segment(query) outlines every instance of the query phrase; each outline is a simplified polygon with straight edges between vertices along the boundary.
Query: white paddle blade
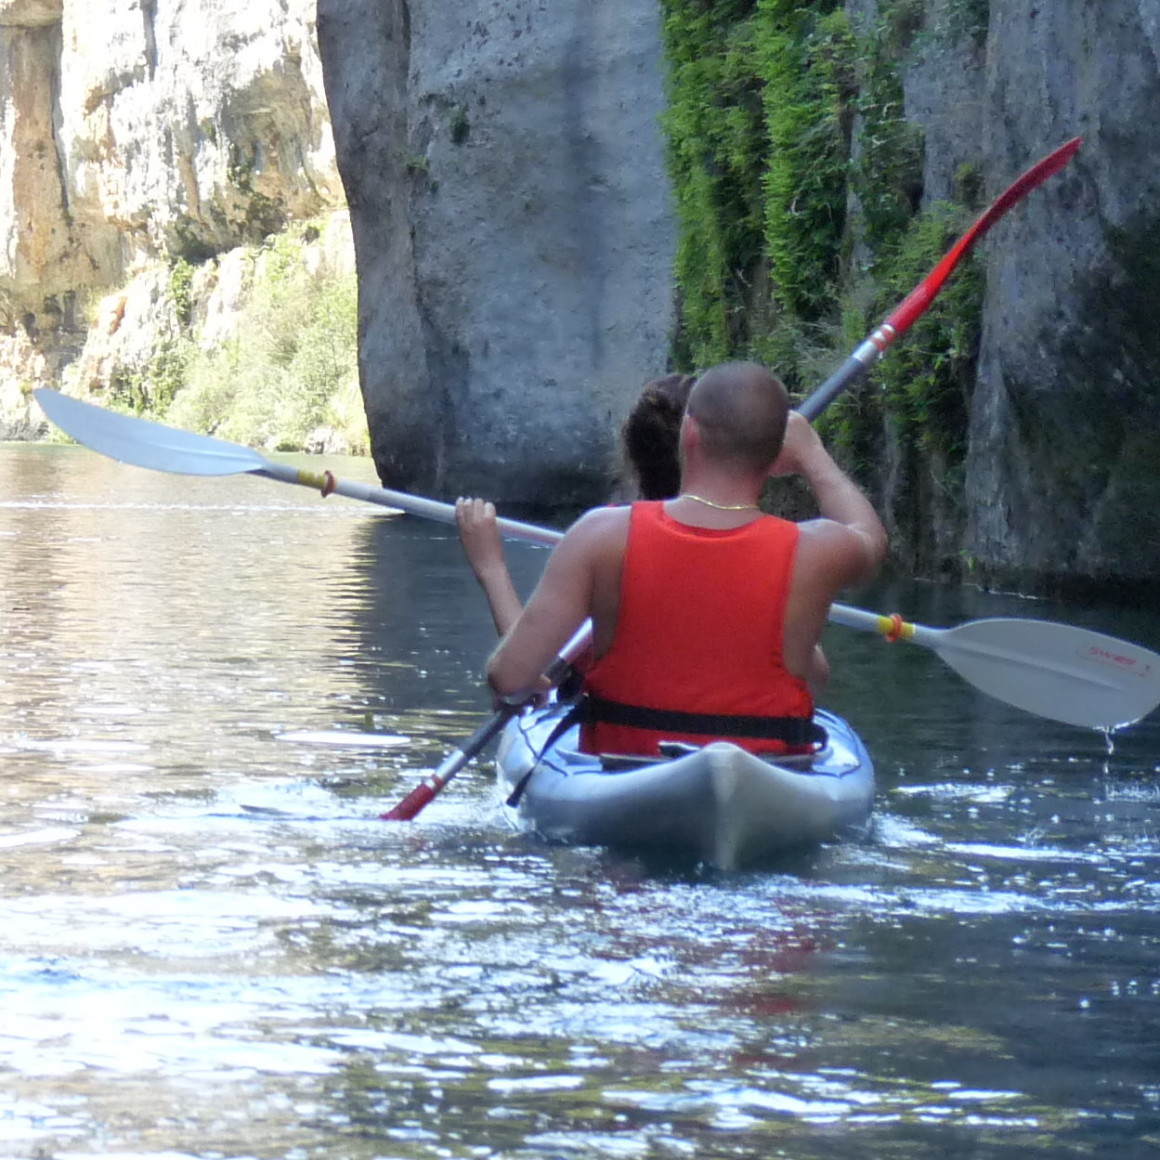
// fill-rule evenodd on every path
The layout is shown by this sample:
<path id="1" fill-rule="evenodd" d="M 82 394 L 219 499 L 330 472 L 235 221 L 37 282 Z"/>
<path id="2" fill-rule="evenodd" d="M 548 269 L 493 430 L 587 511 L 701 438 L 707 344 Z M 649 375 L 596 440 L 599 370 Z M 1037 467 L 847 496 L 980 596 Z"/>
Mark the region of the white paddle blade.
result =
<path id="1" fill-rule="evenodd" d="M 919 629 L 914 642 L 928 645 L 971 684 L 994 697 L 1034 714 L 1073 725 L 1108 731 L 1137 721 L 1160 705 L 1160 655 L 1142 647 L 1097 632 L 1051 622 L 1013 618 L 998 618 L 971 622 L 947 630 Z"/>
<path id="2" fill-rule="evenodd" d="M 267 461 L 252 449 L 209 437 L 179 430 L 155 422 L 113 412 L 64 395 L 52 388 L 40 388 L 33 393 L 48 419 L 77 442 L 118 461 L 145 468 L 173 473 L 212 476 L 264 470 Z"/>

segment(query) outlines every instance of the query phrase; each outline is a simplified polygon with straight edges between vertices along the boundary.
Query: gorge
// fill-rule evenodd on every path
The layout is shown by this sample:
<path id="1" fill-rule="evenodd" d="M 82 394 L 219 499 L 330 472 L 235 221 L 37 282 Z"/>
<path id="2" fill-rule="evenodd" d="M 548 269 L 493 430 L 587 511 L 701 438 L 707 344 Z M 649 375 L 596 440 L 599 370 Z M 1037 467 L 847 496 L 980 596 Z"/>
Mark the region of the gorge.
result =
<path id="1" fill-rule="evenodd" d="M 9 438 L 35 437 L 43 427 L 28 394 L 41 383 L 269 446 L 354 447 L 364 410 L 372 454 L 385 484 L 441 496 L 484 491 L 506 507 L 575 507 L 606 495 L 617 425 L 644 378 L 729 357 L 761 357 L 803 392 L 814 386 L 915 283 L 993 195 L 1036 159 L 1075 134 L 1085 139 L 1077 160 L 1005 220 L 881 372 L 824 417 L 828 439 L 887 515 L 896 565 L 910 573 L 1038 592 L 1152 593 L 1160 557 L 1160 413 L 1153 385 L 1160 373 L 1154 120 L 1160 104 L 1160 11 L 1147 0 L 697 0 L 474 0 L 454 7 L 427 0 L 0 0 L 0 366 L 0 420 Z M 238 335 L 272 335 L 262 354 L 275 370 L 239 368 Z M 358 396 L 352 357 L 323 339 L 354 332 L 352 271 L 358 266 Z M 276 424 L 267 414 L 305 382 L 312 384 Z M 239 382 L 261 403 L 233 410 Z M 300 311 L 282 328 L 270 320 L 293 304 Z M 257 291 L 262 310 L 238 322 Z"/>

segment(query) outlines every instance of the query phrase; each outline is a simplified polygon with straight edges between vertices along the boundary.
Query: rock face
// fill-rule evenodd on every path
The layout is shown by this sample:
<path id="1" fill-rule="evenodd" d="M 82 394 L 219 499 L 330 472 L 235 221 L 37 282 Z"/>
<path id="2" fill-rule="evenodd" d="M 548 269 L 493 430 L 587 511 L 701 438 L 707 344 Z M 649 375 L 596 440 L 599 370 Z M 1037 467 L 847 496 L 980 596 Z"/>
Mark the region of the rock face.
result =
<path id="1" fill-rule="evenodd" d="M 992 174 L 1015 171 L 1024 159 L 1078 133 L 1085 137 L 1077 162 L 1018 215 L 990 256 L 979 386 L 972 422 L 968 490 L 971 519 L 967 549 L 1001 580 L 1035 577 L 1067 586 L 1073 579 L 1155 586 L 1160 567 L 1160 365 L 1160 174 L 1155 126 L 1160 116 L 1160 8 L 1151 0 L 1105 0 L 1098 6 L 1079 0 L 1011 0 L 993 6 L 987 42 L 985 142 Z"/>
<path id="2" fill-rule="evenodd" d="M 1083 135 L 1084 145 L 1070 167 L 1041 188 L 996 229 L 986 244 L 987 286 L 978 378 L 972 399 L 966 490 L 968 525 L 962 551 L 982 580 L 1034 590 L 1155 586 L 1160 562 L 1160 329 L 1156 323 L 1160 294 L 1160 174 L 1155 126 L 1160 115 L 1160 10 L 1153 0 L 1017 0 L 972 6 L 982 19 L 971 36 L 954 35 L 953 18 L 969 7 L 960 0 L 927 0 L 926 35 L 905 70 L 906 113 L 926 129 L 926 197 L 944 197 L 958 165 L 981 161 L 990 197 L 1032 162 L 1073 136 Z"/>
<path id="3" fill-rule="evenodd" d="M 343 202 L 317 55 L 312 0 L 0 0 L 0 354 L 0 412 L 9 415 L 8 434 L 22 433 L 20 389 L 55 380 L 86 342 L 89 306 L 151 265 L 183 259 L 195 264 Z"/>
<path id="4" fill-rule="evenodd" d="M 475 490 L 511 506 L 567 506 L 603 498 L 618 423 L 645 378 L 666 370 L 674 312 L 672 273 L 677 234 L 660 127 L 665 81 L 657 0 L 317 0 L 297 0 L 0 0 L 0 436 L 27 436 L 39 423 L 28 389 L 67 378 L 99 389 L 127 360 L 144 363 L 183 326 L 172 292 L 175 269 L 199 299 L 185 310 L 218 338 L 228 337 L 238 262 L 223 256 L 296 220 L 339 210 L 348 199 L 360 280 L 361 379 L 379 472 L 389 484 L 445 496 Z M 980 168 L 988 200 L 1034 160 L 1077 133 L 1086 139 L 1079 158 L 1003 221 L 984 243 L 988 285 L 966 465 L 966 524 L 929 529 L 931 540 L 955 541 L 978 579 L 1033 588 L 1120 584 L 1154 589 L 1160 565 L 1160 325 L 1160 171 L 1154 126 L 1160 118 L 1160 10 L 1154 0 L 846 0 L 855 23 L 888 24 L 908 45 L 901 66 L 907 118 L 925 129 L 923 200 L 950 197 L 964 166 Z M 931 492 L 959 485 L 932 478 Z"/>
<path id="5" fill-rule="evenodd" d="M 351 213 L 360 280 L 361 372 L 376 465 L 387 484 L 433 493 L 482 492 L 504 503 L 548 507 L 599 500 L 605 492 L 616 426 L 646 378 L 664 372 L 673 312 L 671 277 L 675 230 L 658 118 L 665 102 L 658 6 L 654 0 L 496 0 L 319 0 L 318 31 L 330 105 Z"/>

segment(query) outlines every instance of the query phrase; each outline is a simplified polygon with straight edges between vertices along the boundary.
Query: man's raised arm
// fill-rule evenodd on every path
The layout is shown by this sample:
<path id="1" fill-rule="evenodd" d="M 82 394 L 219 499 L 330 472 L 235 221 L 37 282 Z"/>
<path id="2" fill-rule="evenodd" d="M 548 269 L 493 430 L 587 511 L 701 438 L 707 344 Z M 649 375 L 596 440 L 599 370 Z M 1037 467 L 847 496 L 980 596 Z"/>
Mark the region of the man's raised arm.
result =
<path id="1" fill-rule="evenodd" d="M 888 546 L 887 534 L 876 511 L 858 486 L 845 474 L 828 453 L 816 432 L 800 414 L 791 411 L 782 453 L 771 471 L 772 475 L 799 474 L 805 479 L 817 503 L 821 518 L 802 525 L 807 534 L 826 539 L 836 566 L 838 587 L 860 583 L 872 578 L 885 556 Z"/>

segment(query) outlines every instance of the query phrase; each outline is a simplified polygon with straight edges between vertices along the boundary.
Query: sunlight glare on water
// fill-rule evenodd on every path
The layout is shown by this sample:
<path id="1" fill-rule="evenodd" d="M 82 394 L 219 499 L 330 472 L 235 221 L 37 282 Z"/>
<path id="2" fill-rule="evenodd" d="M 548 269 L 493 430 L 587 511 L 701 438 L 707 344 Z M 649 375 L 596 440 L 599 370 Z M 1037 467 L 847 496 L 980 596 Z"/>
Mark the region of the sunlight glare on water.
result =
<path id="1" fill-rule="evenodd" d="M 194 479 L 123 468 L 76 447 L 0 448 L 0 751 L 5 771 L 0 834 L 0 1156 L 556 1160 L 563 1158 L 794 1157 L 1152 1156 L 1160 1144 L 1160 804 L 1157 721 L 1105 738 L 1023 715 L 973 691 L 924 650 L 833 627 L 826 636 L 835 671 L 832 706 L 859 725 L 879 768 L 873 835 L 744 875 L 642 863 L 604 850 L 553 848 L 507 831 L 486 768 L 469 769 L 412 824 L 378 820 L 489 711 L 477 674 L 492 642 L 490 620 L 450 529 L 254 478 Z M 1160 621 L 1109 609 L 1079 612 L 979 593 L 885 584 L 857 601 L 938 625 L 1002 614 L 1064 619 L 1157 647 Z M 511 562 L 526 592 L 546 556 L 516 545 Z M 348 460 L 336 470 L 371 480 L 369 464 Z M 390 743 L 358 745 L 368 728 Z"/>

